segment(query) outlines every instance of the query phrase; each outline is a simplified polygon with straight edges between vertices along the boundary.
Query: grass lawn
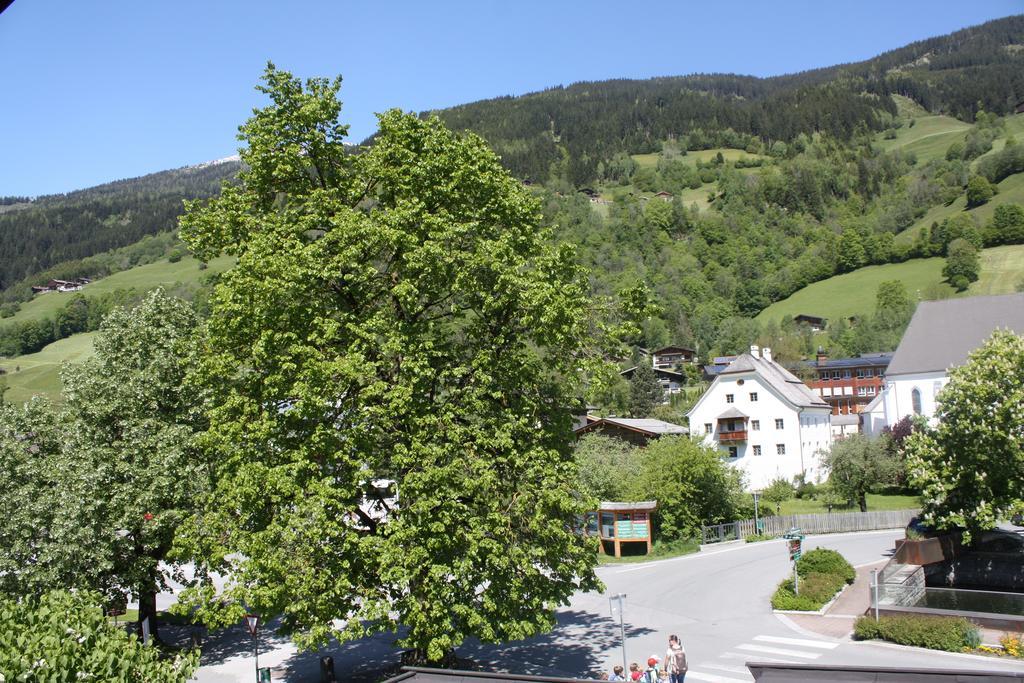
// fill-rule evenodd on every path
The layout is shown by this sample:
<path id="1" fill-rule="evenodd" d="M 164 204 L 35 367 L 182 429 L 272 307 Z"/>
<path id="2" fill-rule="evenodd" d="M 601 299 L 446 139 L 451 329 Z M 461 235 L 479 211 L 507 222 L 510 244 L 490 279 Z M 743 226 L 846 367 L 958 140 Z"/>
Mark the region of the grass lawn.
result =
<path id="1" fill-rule="evenodd" d="M 960 212 L 965 212 L 975 217 L 979 225 L 983 226 L 991 219 L 996 207 L 1003 203 L 1011 202 L 1024 205 L 1024 173 L 1020 173 L 1007 177 L 997 185 L 999 192 L 989 202 L 969 210 L 966 207 L 966 195 L 962 194 L 953 203 L 948 206 L 941 205 L 933 207 L 920 219 L 907 229 L 897 235 L 896 242 L 902 244 L 908 244 L 912 242 L 923 227 L 930 226 L 934 222 L 940 222 Z"/>
<path id="2" fill-rule="evenodd" d="M 24 402 L 36 395 L 44 395 L 55 401 L 60 401 L 62 387 L 59 374 L 62 363 L 84 360 L 94 353 L 93 342 L 96 332 L 88 332 L 74 335 L 48 345 L 38 352 L 21 356 L 8 360 L 0 361 L 0 365 L 7 373 L 0 378 L 9 389 L 3 397 L 7 402 L 17 403 Z"/>
<path id="3" fill-rule="evenodd" d="M 207 270 L 200 270 L 198 261 L 191 257 L 186 257 L 175 263 L 170 263 L 167 259 L 150 264 L 135 267 L 97 280 L 82 288 L 81 293 L 86 296 L 103 294 L 117 290 L 134 288 L 145 291 L 160 286 L 170 286 L 177 283 L 190 284 L 198 283 L 201 277 L 209 273 L 220 272 L 227 269 L 233 263 L 233 257 L 221 257 L 210 262 Z M 20 310 L 12 317 L 0 320 L 0 325 L 29 320 L 37 320 L 53 316 L 72 297 L 73 293 L 50 292 L 45 294 L 37 295 L 30 301 L 22 303 Z"/>
<path id="4" fill-rule="evenodd" d="M 646 545 L 641 543 L 628 543 L 622 545 L 622 557 L 616 558 L 612 555 L 599 555 L 600 564 L 623 564 L 644 562 L 681 556 L 697 552 L 701 549 L 699 543 L 696 539 L 688 539 L 681 541 L 675 541 L 665 542 L 655 540 L 651 553 L 646 555 Z"/>
<path id="5" fill-rule="evenodd" d="M 777 321 L 786 315 L 806 314 L 824 317 L 833 320 L 874 311 L 877 288 L 882 281 L 897 279 L 903 281 L 911 296 L 923 291 L 930 285 L 941 283 L 943 279 L 941 273 L 945 259 L 936 257 L 927 259 L 916 259 L 902 263 L 871 266 L 813 283 L 763 310 L 757 317 L 759 322 Z M 952 288 L 945 284 L 949 292 L 953 292 Z"/>
<path id="6" fill-rule="evenodd" d="M 825 317 L 831 320 L 873 312 L 878 285 L 883 281 L 897 279 L 902 281 L 912 297 L 919 295 L 931 285 L 937 285 L 954 296 L 952 288 L 943 282 L 942 271 L 946 259 L 939 257 L 916 259 L 902 263 L 870 266 L 814 283 L 796 292 L 786 299 L 771 305 L 757 316 L 757 320 L 763 323 L 773 320 L 777 321 L 787 314 L 794 316 L 802 313 Z M 1024 245 L 1009 245 L 981 250 L 981 276 L 962 296 L 990 295 L 1012 293 L 1017 282 L 1024 277 Z"/>
<path id="7" fill-rule="evenodd" d="M 884 139 L 883 134 L 878 134 L 878 145 L 885 150 L 901 149 L 916 154 L 919 164 L 923 164 L 934 159 L 943 158 L 949 146 L 955 142 L 963 140 L 970 125 L 951 117 L 938 115 L 940 116 L 923 116 L 915 118 L 913 128 L 906 123 L 896 131 L 896 139 Z"/>
<path id="8" fill-rule="evenodd" d="M 1024 245 L 1007 245 L 983 250 L 981 257 L 981 273 L 978 281 L 971 284 L 967 292 L 968 295 L 989 295 L 1006 294 L 1015 292 L 1016 284 L 1024 279 Z"/>
<path id="9" fill-rule="evenodd" d="M 735 161 L 742 158 L 763 158 L 762 155 L 748 153 L 744 150 L 731 148 L 712 148 L 714 149 L 688 151 L 685 155 L 675 157 L 680 160 L 691 165 L 696 165 L 697 161 L 708 162 L 713 160 L 717 154 L 721 153 L 725 161 Z M 640 154 L 631 155 L 640 167 L 656 167 L 660 153 Z"/>
<path id="10" fill-rule="evenodd" d="M 879 494 L 867 494 L 867 501 L 868 511 L 881 511 L 915 509 L 921 506 L 918 496 Z M 798 499 L 794 498 L 782 503 L 780 514 L 786 515 L 795 514 L 808 514 L 827 513 L 828 509 L 821 501 L 810 499 Z M 833 507 L 833 512 L 849 512 L 860 511 L 856 505 L 850 508 L 839 508 Z"/>

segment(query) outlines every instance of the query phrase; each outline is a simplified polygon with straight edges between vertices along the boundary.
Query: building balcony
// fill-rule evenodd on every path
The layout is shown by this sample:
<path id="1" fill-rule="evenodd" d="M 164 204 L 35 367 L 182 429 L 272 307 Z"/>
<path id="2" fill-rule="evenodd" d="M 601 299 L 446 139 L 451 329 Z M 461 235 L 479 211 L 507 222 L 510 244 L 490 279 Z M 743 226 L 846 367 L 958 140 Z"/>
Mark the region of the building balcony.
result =
<path id="1" fill-rule="evenodd" d="M 738 430 L 736 431 L 723 431 L 718 433 L 718 441 L 723 444 L 745 442 L 747 439 L 747 430 Z"/>

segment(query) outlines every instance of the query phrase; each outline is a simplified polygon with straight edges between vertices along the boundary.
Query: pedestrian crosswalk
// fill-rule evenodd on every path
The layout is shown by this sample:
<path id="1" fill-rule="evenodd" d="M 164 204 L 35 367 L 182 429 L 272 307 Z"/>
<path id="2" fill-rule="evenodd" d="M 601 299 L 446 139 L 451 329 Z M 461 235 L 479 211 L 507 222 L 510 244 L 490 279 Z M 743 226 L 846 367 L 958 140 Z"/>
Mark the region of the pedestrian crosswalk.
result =
<path id="1" fill-rule="evenodd" d="M 763 635 L 757 635 L 747 642 L 739 643 L 713 661 L 707 662 L 693 662 L 686 676 L 686 681 L 699 681 L 711 683 L 749 683 L 754 679 L 744 664 L 749 661 L 777 663 L 807 663 L 838 647 L 839 643 L 821 640 Z"/>

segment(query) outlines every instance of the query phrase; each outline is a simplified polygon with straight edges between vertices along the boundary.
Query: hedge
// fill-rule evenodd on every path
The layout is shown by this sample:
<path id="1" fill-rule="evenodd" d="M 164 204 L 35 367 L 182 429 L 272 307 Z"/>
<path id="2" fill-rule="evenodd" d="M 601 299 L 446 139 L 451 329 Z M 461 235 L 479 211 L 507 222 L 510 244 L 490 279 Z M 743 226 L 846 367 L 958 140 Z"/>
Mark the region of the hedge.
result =
<path id="1" fill-rule="evenodd" d="M 981 642 L 980 635 L 976 627 L 964 617 L 949 617 L 914 615 L 901 615 L 883 616 L 876 622 L 873 617 L 865 616 L 859 618 L 855 624 L 854 635 L 857 640 L 880 639 L 900 644 L 953 652 L 976 648 Z"/>
<path id="2" fill-rule="evenodd" d="M 797 571 L 800 578 L 799 595 L 794 592 L 794 583 L 792 578 L 788 578 L 781 582 L 771 599 L 772 608 L 781 610 L 818 611 L 836 595 L 845 585 L 853 582 L 856 575 L 854 568 L 838 552 L 828 549 L 818 548 L 805 553 L 797 563 Z"/>
<path id="3" fill-rule="evenodd" d="M 816 548 L 803 555 L 797 563 L 797 570 L 801 577 L 814 573 L 831 574 L 841 577 L 845 583 L 852 584 L 856 576 L 856 571 L 848 561 L 839 553 L 833 550 L 822 548 Z"/>

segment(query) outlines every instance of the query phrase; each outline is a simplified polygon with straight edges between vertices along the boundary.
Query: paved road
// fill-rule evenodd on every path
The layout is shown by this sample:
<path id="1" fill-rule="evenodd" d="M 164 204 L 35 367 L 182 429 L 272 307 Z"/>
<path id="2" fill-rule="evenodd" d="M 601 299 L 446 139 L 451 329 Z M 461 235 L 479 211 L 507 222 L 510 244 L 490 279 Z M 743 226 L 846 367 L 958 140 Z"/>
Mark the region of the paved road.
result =
<path id="1" fill-rule="evenodd" d="M 626 653 L 629 662 L 641 662 L 654 652 L 663 655 L 669 634 L 679 634 L 687 650 L 691 669 L 687 681 L 719 681 L 723 683 L 752 680 L 744 664 L 748 661 L 761 661 L 1002 670 L 1024 670 L 1024 665 L 993 659 L 933 652 L 917 652 L 885 645 L 832 640 L 796 630 L 770 610 L 769 596 L 791 567 L 782 541 L 772 541 L 644 564 L 605 566 L 597 571 L 606 586 L 605 594 L 579 594 L 559 614 L 559 625 L 552 634 L 499 647 L 467 645 L 458 654 L 509 671 L 583 677 L 607 670 L 623 660 L 617 622 L 610 619 L 608 594 L 626 593 Z M 804 548 L 827 547 L 840 551 L 854 566 L 884 559 L 902 532 L 890 531 L 807 537 Z M 394 656 L 387 638 L 380 637 L 367 642 L 332 648 L 337 672 L 368 672 Z M 275 672 L 275 680 L 318 681 L 318 653 L 296 654 L 282 643 L 276 656 L 264 657 L 267 664 L 282 667 Z M 252 680 L 252 661 L 241 656 L 200 671 L 199 680 L 208 683 Z"/>

